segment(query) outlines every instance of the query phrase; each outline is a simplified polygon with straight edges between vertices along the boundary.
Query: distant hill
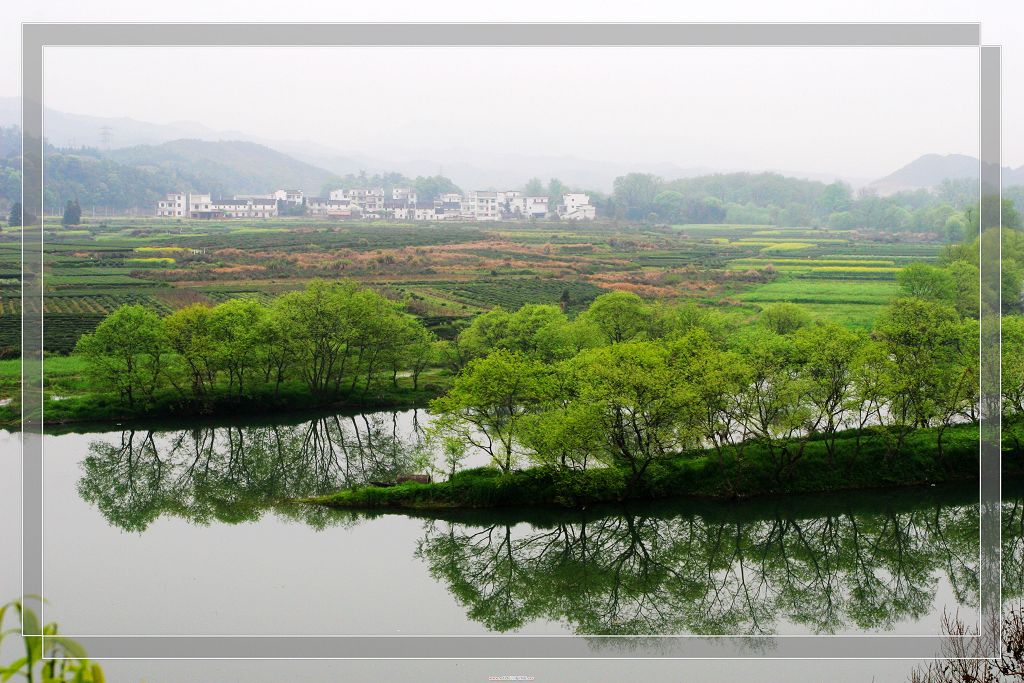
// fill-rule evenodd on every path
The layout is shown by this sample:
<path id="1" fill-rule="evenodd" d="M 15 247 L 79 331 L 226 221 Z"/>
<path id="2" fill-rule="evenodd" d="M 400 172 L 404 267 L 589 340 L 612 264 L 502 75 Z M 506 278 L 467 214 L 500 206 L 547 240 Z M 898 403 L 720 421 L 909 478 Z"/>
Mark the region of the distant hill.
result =
<path id="1" fill-rule="evenodd" d="M 259 144 L 243 141 L 208 141 L 184 138 L 157 145 L 142 145 L 112 150 L 103 156 L 119 163 L 145 169 L 155 170 L 190 176 L 196 189 L 208 190 L 215 195 L 265 193 L 278 188 L 301 189 L 310 194 L 316 194 L 335 175 L 329 171 L 298 160 L 281 152 Z"/>
<path id="2" fill-rule="evenodd" d="M 901 191 L 931 188 L 941 184 L 943 180 L 951 180 L 964 178 L 975 179 L 979 176 L 979 160 L 972 156 L 957 154 L 942 155 L 936 154 L 927 154 L 918 158 L 889 175 L 872 182 L 867 186 L 886 196 Z M 1003 186 L 1024 185 L 1024 166 L 1016 169 L 1003 167 Z"/>
<path id="3" fill-rule="evenodd" d="M 317 193 L 335 174 L 258 144 L 239 141 L 210 142 L 197 140 L 177 140 L 157 145 L 142 145 L 102 152 L 94 148 L 64 149 L 47 146 L 44 200 L 48 211 L 56 211 L 69 199 L 76 199 L 88 209 L 131 210 L 151 210 L 158 199 L 168 192 L 177 190 L 210 192 L 215 196 L 231 196 L 235 194 L 264 194 L 279 188 L 302 189 L 309 193 Z M 14 127 L 0 128 L 0 197 L 5 205 L 20 199 L 20 132 Z"/>
<path id="4" fill-rule="evenodd" d="M 124 117 L 104 117 L 64 112 L 46 108 L 46 139 L 57 148 L 108 148 L 113 151 L 139 146 L 156 146 L 178 140 L 243 141 L 263 145 L 310 165 L 341 175 L 364 171 L 370 174 L 398 171 L 409 177 L 445 175 L 465 189 L 512 189 L 520 187 L 530 178 L 538 177 L 545 181 L 554 177 L 571 186 L 604 192 L 610 192 L 615 177 L 631 172 L 653 173 L 668 179 L 688 178 L 707 174 L 747 171 L 773 171 L 788 176 L 831 182 L 841 176 L 835 174 L 804 172 L 786 168 L 760 169 L 698 167 L 666 161 L 645 163 L 612 162 L 573 156 L 552 156 L 540 150 L 533 153 L 499 153 L 489 149 L 484 155 L 478 148 L 455 148 L 415 151 L 402 158 L 390 158 L 374 155 L 373 150 L 337 149 L 318 141 L 269 139 L 234 130 L 217 130 L 196 122 L 153 123 Z M 20 101 L 16 98 L 0 97 L 0 125 L 17 125 L 20 120 Z M 868 179 L 841 177 L 856 187 L 862 186 Z"/>

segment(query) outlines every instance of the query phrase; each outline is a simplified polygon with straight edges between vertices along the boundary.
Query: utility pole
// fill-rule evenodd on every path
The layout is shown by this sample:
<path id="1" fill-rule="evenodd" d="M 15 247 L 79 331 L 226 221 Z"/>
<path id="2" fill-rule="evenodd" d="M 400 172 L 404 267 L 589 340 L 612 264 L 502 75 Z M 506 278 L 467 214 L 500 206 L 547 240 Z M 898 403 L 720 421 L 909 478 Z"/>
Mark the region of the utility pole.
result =
<path id="1" fill-rule="evenodd" d="M 104 150 L 109 151 L 110 147 L 110 143 L 112 135 L 112 131 L 113 129 L 109 126 L 105 125 L 100 128 L 100 137 L 102 145 Z"/>

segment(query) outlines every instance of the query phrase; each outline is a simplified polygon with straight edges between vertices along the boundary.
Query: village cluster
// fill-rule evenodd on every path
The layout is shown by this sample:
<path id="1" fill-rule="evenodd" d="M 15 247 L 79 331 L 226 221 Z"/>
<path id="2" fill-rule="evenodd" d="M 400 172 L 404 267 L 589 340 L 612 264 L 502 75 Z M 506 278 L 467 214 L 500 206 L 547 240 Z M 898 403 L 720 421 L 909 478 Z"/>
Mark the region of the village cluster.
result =
<path id="1" fill-rule="evenodd" d="M 596 210 L 586 193 L 569 193 L 561 195 L 561 203 L 551 208 L 548 196 L 526 196 L 520 191 L 473 191 L 466 194 L 446 193 L 427 201 L 420 201 L 414 189 L 393 187 L 388 197 L 383 187 L 369 188 L 342 188 L 331 191 L 329 197 L 308 197 L 300 190 L 280 190 L 264 195 L 236 195 L 232 198 L 211 198 L 210 194 L 177 192 L 168 194 L 157 203 L 157 215 L 163 217 L 188 218 L 269 218 L 277 216 L 286 208 L 308 215 L 340 219 L 351 218 L 375 218 L 412 221 L 489 221 L 558 218 L 565 220 L 588 220 L 596 218 Z"/>

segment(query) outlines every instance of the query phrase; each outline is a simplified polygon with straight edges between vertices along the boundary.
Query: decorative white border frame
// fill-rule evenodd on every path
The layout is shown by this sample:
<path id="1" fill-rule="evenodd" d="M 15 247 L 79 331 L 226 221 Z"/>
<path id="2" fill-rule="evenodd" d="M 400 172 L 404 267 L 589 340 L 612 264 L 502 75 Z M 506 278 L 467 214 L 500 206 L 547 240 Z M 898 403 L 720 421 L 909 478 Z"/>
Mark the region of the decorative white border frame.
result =
<path id="1" fill-rule="evenodd" d="M 43 55 L 45 46 L 778 46 L 937 46 L 978 48 L 980 58 L 979 195 L 1000 194 L 1000 47 L 980 45 L 980 24 L 954 23 L 745 23 L 723 24 L 521 23 L 401 24 L 200 23 L 192 24 L 28 23 L 22 26 L 23 207 L 43 217 Z M 287 658 L 338 659 L 539 659 L 611 658 L 926 659 L 934 657 L 945 636 L 852 635 L 730 636 L 532 636 L 490 634 L 479 636 L 74 636 L 96 659 L 264 659 Z M 42 316 L 43 226 L 22 231 L 22 395 L 23 595 L 43 595 L 43 391 Z M 981 256 L 981 312 L 980 571 L 980 624 L 999 614 L 1001 602 L 1000 555 L 1001 450 L 1000 371 L 1000 256 L 998 246 L 984 247 Z M 982 228 L 1001 225 L 998 212 L 981 216 Z M 998 638 L 992 644 L 991 655 L 998 655 Z"/>

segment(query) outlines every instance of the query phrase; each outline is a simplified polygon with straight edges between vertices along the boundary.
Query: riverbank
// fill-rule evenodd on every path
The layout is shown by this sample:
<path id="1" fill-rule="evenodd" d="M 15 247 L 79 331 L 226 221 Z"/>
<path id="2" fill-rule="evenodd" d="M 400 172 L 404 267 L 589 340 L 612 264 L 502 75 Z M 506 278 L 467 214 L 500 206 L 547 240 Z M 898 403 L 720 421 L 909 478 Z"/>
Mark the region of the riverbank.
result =
<path id="1" fill-rule="evenodd" d="M 232 420 L 243 418 L 302 416 L 325 413 L 425 408 L 431 400 L 443 394 L 450 384 L 450 374 L 436 370 L 424 372 L 416 389 L 410 387 L 408 379 L 400 378 L 398 387 L 388 384 L 371 387 L 369 391 L 359 389 L 318 396 L 310 393 L 306 385 L 299 382 L 284 383 L 280 387 L 258 386 L 248 390 L 244 396 L 229 393 L 227 386 L 215 386 L 200 402 L 168 389 L 157 392 L 149 402 L 129 407 L 112 395 L 89 391 L 84 366 L 76 356 L 47 358 L 43 410 L 45 426 L 59 428 L 71 425 L 100 428 L 129 423 L 165 422 L 186 419 L 211 419 Z M 20 360 L 0 360 L 0 395 L 6 403 L 0 404 L 0 428 L 18 431 L 21 427 L 20 382 Z"/>
<path id="2" fill-rule="evenodd" d="M 714 451 L 695 451 L 653 463 L 640 481 L 632 482 L 629 471 L 614 466 L 580 471 L 536 467 L 504 474 L 494 468 L 479 468 L 458 473 L 448 481 L 428 484 L 409 483 L 388 487 L 366 486 L 301 501 L 338 508 L 369 509 L 389 508 L 410 509 L 480 508 L 522 506 L 581 508 L 592 504 L 685 497 L 713 499 L 738 499 L 775 495 L 909 487 L 976 481 L 978 476 L 978 426 L 968 425 L 948 428 L 943 436 L 943 453 L 940 459 L 936 451 L 937 430 L 920 428 L 907 436 L 899 453 L 891 453 L 891 438 L 877 431 L 843 433 L 836 443 L 834 457 L 829 461 L 825 441 L 811 439 L 805 446 L 802 457 L 781 474 L 773 458 L 762 445 L 751 443 L 724 451 L 720 456 Z M 1004 442 L 1004 475 L 1021 475 L 1020 423 L 1007 427 Z"/>

